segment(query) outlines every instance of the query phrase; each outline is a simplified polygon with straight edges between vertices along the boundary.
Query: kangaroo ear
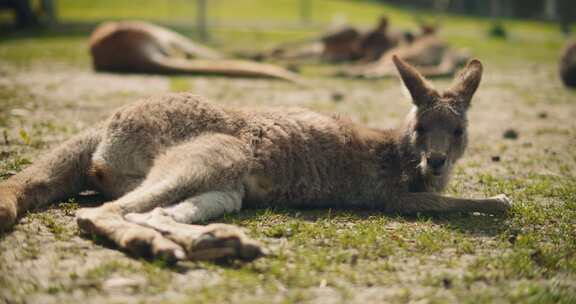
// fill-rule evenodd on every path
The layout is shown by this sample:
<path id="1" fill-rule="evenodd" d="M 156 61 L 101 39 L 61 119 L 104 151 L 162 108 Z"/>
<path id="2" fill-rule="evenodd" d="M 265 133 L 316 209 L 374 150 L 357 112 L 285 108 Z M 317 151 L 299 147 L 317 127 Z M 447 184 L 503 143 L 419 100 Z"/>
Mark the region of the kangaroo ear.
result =
<path id="1" fill-rule="evenodd" d="M 414 104 L 419 107 L 428 105 L 432 103 L 438 94 L 432 87 L 416 69 L 407 63 L 400 59 L 395 55 L 392 58 L 392 59 L 406 87 L 410 93 Z"/>
<path id="2" fill-rule="evenodd" d="M 466 107 L 468 107 L 472 98 L 474 94 L 478 88 L 481 81 L 483 69 L 482 63 L 478 60 L 475 59 L 470 61 L 461 73 L 460 73 L 452 87 L 449 91 L 459 97 Z"/>

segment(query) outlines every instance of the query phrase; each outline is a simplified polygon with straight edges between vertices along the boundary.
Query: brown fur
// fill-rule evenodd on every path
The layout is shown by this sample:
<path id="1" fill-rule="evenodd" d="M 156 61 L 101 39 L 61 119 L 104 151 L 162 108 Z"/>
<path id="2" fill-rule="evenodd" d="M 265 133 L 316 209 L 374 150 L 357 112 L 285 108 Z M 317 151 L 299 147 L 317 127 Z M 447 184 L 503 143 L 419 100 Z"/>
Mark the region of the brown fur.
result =
<path id="1" fill-rule="evenodd" d="M 346 27 L 333 33 L 326 35 L 321 39 L 323 44 L 322 59 L 328 61 L 349 61 L 357 59 L 359 55 L 359 47 L 358 43 L 361 36 L 360 32 L 351 27 Z"/>
<path id="2" fill-rule="evenodd" d="M 375 27 L 365 32 L 349 25 L 337 30 L 324 34 L 322 37 L 297 43 L 290 43 L 279 46 L 268 52 L 255 55 L 254 57 L 260 60 L 265 59 L 300 61 L 303 60 L 321 60 L 331 62 L 351 62 L 355 61 L 370 62 L 377 60 L 387 51 L 401 43 L 404 39 L 403 35 L 389 31 L 388 21 L 388 17 L 381 17 Z"/>
<path id="3" fill-rule="evenodd" d="M 379 21 L 378 25 L 372 30 L 363 35 L 359 43 L 359 51 L 361 55 L 361 60 L 364 62 L 371 62 L 380 59 L 383 54 L 389 50 L 397 46 L 400 43 L 398 35 L 394 35 L 389 32 L 389 25 L 388 18 L 382 17 Z"/>
<path id="4" fill-rule="evenodd" d="M 428 77 L 442 77 L 454 75 L 459 67 L 468 60 L 468 55 L 464 52 L 456 52 L 450 49 L 449 44 L 437 36 L 435 32 L 427 28 L 423 28 L 423 34 L 410 43 L 401 44 L 394 48 L 390 49 L 386 52 L 375 62 L 349 67 L 337 74 L 347 76 L 370 78 L 390 77 L 395 75 L 395 67 L 392 58 L 396 56 L 417 67 L 421 74 Z"/>
<path id="5" fill-rule="evenodd" d="M 149 23 L 132 21 L 124 21 L 122 22 L 107 22 L 96 28 L 90 39 L 90 47 L 94 68 L 101 71 L 140 73 L 183 74 L 206 74 L 245 77 L 262 77 L 282 79 L 306 86 L 305 82 L 297 75 L 281 67 L 269 64 L 265 64 L 242 60 L 224 59 L 223 55 L 206 47 L 193 42 L 179 34 Z"/>
<path id="6" fill-rule="evenodd" d="M 351 27 L 348 27 L 334 33 L 324 36 L 322 40 L 324 46 L 323 51 L 323 59 L 330 61 L 351 61 L 360 60 L 366 62 L 371 62 L 377 60 L 387 51 L 399 44 L 399 38 L 395 35 L 389 33 L 388 18 L 382 17 L 375 28 L 363 33 Z"/>
<path id="7" fill-rule="evenodd" d="M 231 243 L 217 236 L 230 237 L 230 228 L 195 226 L 193 236 L 181 237 L 191 232 L 173 223 L 206 220 L 240 209 L 242 204 L 248 206 L 334 206 L 364 208 L 375 208 L 394 213 L 439 212 L 475 212 L 498 213 L 507 211 L 511 203 L 504 197 L 476 200 L 450 198 L 437 194 L 445 189 L 453 164 L 463 155 L 466 145 L 466 111 L 480 82 L 482 67 L 479 61 L 472 61 L 450 89 L 444 92 L 437 92 L 410 66 L 399 59 L 393 58 L 403 80 L 410 92 L 415 106 L 402 127 L 389 130 L 376 130 L 357 125 L 349 120 L 317 113 L 301 108 L 251 110 L 223 108 L 190 94 L 171 94 L 146 100 L 120 109 L 100 126 L 72 139 L 25 170 L 0 184 L 0 223 L 5 227 L 10 226 L 29 209 L 71 195 L 90 187 L 110 197 L 113 201 L 97 208 L 80 210 L 77 221 L 83 230 L 108 237 L 123 249 L 137 251 L 146 243 L 152 255 L 176 259 L 182 258 L 185 250 L 189 258 L 230 256 L 255 258 L 259 248 L 237 232 Z"/>
<path id="8" fill-rule="evenodd" d="M 571 41 L 573 42 L 568 43 L 564 50 L 561 56 L 560 68 L 560 72 L 561 78 L 564 84 L 569 87 L 576 88 L 576 41 Z"/>

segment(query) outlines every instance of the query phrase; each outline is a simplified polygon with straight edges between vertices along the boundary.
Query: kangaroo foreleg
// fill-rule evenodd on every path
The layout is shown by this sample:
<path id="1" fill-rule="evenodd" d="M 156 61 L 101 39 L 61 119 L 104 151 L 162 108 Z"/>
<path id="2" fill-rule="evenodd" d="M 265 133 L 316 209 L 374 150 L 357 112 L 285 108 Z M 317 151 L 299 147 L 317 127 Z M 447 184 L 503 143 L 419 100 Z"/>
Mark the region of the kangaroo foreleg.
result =
<path id="1" fill-rule="evenodd" d="M 407 214 L 415 214 L 420 212 L 425 213 L 429 212 L 438 213 L 469 212 L 477 212 L 489 214 L 502 214 L 507 212 L 511 207 L 511 201 L 505 195 L 501 195 L 485 199 L 470 199 L 454 198 L 432 193 L 408 193 L 396 197 L 391 204 L 387 206 L 386 211 Z"/>

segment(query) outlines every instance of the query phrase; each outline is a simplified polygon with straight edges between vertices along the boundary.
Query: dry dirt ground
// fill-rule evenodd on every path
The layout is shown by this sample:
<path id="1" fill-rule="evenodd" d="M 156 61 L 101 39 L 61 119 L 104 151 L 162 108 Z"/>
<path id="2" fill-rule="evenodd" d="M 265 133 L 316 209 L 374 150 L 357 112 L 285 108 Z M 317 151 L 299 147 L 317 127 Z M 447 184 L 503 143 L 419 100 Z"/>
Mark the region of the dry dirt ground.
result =
<path id="1" fill-rule="evenodd" d="M 0 303 L 158 303 L 188 302 L 279 303 L 302 302 L 322 303 L 443 302 L 576 302 L 576 94 L 561 87 L 553 63 L 518 63 L 502 67 L 486 62 L 485 76 L 470 113 L 470 146 L 464 159 L 458 165 L 448 193 L 466 197 L 482 197 L 503 192 L 511 196 L 517 205 L 509 218 L 474 215 L 405 218 L 370 212 L 339 210 L 261 210 L 226 216 L 222 221 L 243 225 L 252 237 L 263 242 L 273 254 L 249 264 L 230 263 L 220 264 L 184 262 L 173 267 L 130 257 L 98 239 L 80 235 L 74 219 L 74 211 L 79 205 L 100 203 L 98 196 L 85 196 L 54 204 L 25 216 L 13 230 L 0 236 Z M 411 107 L 398 79 L 371 81 L 318 78 L 316 82 L 345 90 L 345 99 L 335 104 L 327 91 L 301 89 L 279 81 L 192 77 L 175 77 L 97 74 L 86 65 L 75 66 L 42 61 L 23 66 L 0 59 L 0 178 L 4 179 L 26 166 L 45 150 L 105 117 L 118 106 L 136 101 L 142 96 L 182 90 L 205 96 L 214 102 L 232 106 L 300 106 L 349 116 L 356 121 L 383 128 L 396 126 Z M 437 80 L 437 87 L 449 86 L 449 80 Z M 511 130 L 518 135 L 505 138 L 503 134 Z"/>

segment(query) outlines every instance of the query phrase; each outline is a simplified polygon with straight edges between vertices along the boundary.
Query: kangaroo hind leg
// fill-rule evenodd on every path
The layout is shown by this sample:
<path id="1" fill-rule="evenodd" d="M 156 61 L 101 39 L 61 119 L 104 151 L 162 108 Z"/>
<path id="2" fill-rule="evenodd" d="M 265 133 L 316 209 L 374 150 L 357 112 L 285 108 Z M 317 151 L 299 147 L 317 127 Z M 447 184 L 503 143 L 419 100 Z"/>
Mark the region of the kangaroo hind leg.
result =
<path id="1" fill-rule="evenodd" d="M 148 212 L 158 207 L 172 205 L 198 195 L 222 197 L 238 197 L 230 209 L 227 204 L 221 204 L 222 208 L 201 208 L 202 212 L 187 212 L 198 217 L 201 213 L 205 214 L 196 220 L 202 220 L 221 215 L 224 212 L 239 209 L 242 195 L 234 194 L 217 195 L 215 189 L 225 189 L 230 185 L 239 184 L 245 174 L 250 170 L 250 151 L 246 144 L 231 136 L 220 134 L 207 134 L 168 150 L 156 160 L 146 179 L 135 189 L 114 201 L 96 208 L 79 210 L 77 216 L 78 224 L 82 230 L 108 238 L 117 244 L 120 248 L 137 254 L 150 255 L 154 257 L 164 257 L 170 260 L 181 259 L 182 246 L 167 237 L 162 229 L 155 229 L 129 221 L 124 218 L 126 214 Z"/>

